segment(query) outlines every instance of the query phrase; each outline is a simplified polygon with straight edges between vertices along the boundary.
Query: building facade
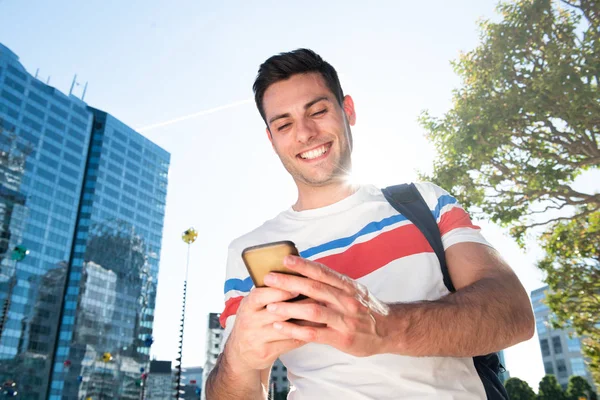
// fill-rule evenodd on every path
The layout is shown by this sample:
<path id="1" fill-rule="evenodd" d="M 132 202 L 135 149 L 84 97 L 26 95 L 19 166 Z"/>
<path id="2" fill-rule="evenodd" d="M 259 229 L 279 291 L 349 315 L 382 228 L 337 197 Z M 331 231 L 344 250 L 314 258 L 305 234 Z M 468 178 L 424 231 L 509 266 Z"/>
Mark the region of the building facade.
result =
<path id="1" fill-rule="evenodd" d="M 0 304 L 7 306 L 0 338 L 0 382 L 14 382 L 22 399 L 54 399 L 107 398 L 140 399 L 140 373 L 148 368 L 154 308 L 166 194 L 169 154 L 109 114 L 90 107 L 75 96 L 68 96 L 30 75 L 20 63 L 16 55 L 0 43 L 0 150 L 3 154 L 0 180 Z M 18 244 L 30 251 L 21 261 L 8 256 Z"/>
<path id="2" fill-rule="evenodd" d="M 223 340 L 223 329 L 220 324 L 219 319 L 220 314 L 216 313 L 210 313 L 208 317 L 208 323 L 206 337 L 206 361 L 203 370 L 201 392 L 201 399 L 206 399 L 205 392 L 206 381 L 216 362 L 219 355 L 222 351 L 224 345 Z"/>
<path id="3" fill-rule="evenodd" d="M 573 330 L 552 329 L 549 322 L 551 316 L 551 312 L 549 308 L 544 302 L 548 286 L 531 291 L 531 298 L 536 320 L 536 329 L 538 334 L 541 352 L 544 364 L 544 370 L 547 375 L 554 375 L 563 388 L 567 387 L 570 376 L 575 375 L 582 376 L 589 382 L 592 387 L 595 387 L 591 374 L 586 364 L 581 349 L 581 340 L 573 335 Z"/>
<path id="4" fill-rule="evenodd" d="M 150 363 L 150 367 L 148 376 L 146 380 L 145 396 L 145 400 L 164 400 L 169 398 L 173 398 L 174 391 L 173 389 L 174 385 L 173 381 L 174 377 L 172 372 L 171 361 L 164 361 L 152 360 Z"/>

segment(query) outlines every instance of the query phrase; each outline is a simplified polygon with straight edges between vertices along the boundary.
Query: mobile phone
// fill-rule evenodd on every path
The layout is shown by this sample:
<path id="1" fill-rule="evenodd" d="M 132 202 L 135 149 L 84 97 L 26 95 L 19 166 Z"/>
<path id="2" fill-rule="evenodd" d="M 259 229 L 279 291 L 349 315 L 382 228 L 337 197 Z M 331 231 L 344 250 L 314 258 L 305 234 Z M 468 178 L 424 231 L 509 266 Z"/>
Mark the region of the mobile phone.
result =
<path id="1" fill-rule="evenodd" d="M 302 275 L 285 267 L 283 262 L 286 256 L 291 255 L 299 256 L 299 254 L 295 244 L 291 241 L 278 241 L 249 247 L 243 250 L 242 255 L 243 260 L 255 287 L 265 287 L 264 278 L 268 273 L 273 272 L 302 276 Z"/>

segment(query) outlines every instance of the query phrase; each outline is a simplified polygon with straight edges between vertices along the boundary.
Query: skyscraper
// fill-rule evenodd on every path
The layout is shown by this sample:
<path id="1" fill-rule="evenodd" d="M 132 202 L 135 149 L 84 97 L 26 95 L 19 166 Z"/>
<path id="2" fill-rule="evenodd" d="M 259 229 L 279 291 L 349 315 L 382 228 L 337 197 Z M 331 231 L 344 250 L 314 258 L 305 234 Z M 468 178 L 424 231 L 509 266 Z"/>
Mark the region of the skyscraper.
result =
<path id="1" fill-rule="evenodd" d="M 168 153 L 109 114 L 93 108 L 74 96 L 67 96 L 27 73 L 15 54 L 0 43 L 0 161 L 0 304 L 8 305 L 0 338 L 0 382 L 14 381 L 22 397 L 28 399 L 78 399 L 82 397 L 137 399 L 140 393 L 139 380 L 143 369 L 148 369 L 149 347 L 152 343 L 153 314 L 161 244 L 168 170 L 170 158 Z M 10 256 L 18 244 L 30 251 L 20 262 Z"/>
<path id="2" fill-rule="evenodd" d="M 548 285 L 530 292 L 536 321 L 536 327 L 537 331 L 544 364 L 544 370 L 547 375 L 555 375 L 561 385 L 566 389 L 570 375 L 578 375 L 584 377 L 594 387 L 594 382 L 585 362 L 581 349 L 581 340 L 577 337 L 571 337 L 573 333 L 572 329 L 565 330 L 561 329 L 552 329 L 549 323 L 551 312 L 549 308 L 543 301 L 545 299 Z"/>

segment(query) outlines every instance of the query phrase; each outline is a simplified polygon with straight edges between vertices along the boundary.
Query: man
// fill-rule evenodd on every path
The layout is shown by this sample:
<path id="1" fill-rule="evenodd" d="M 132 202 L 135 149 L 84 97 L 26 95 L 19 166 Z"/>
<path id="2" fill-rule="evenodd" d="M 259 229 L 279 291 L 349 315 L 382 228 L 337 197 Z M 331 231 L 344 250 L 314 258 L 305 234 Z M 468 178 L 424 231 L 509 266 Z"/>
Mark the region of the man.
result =
<path id="1" fill-rule="evenodd" d="M 444 284 L 439 261 L 419 229 L 396 212 L 378 189 L 371 185 L 355 186 L 348 181 L 351 164 L 352 138 L 350 127 L 355 124 L 356 114 L 352 97 L 344 96 L 335 69 L 310 50 L 302 49 L 274 56 L 261 65 L 254 87 L 256 104 L 267 126 L 266 132 L 273 148 L 298 187 L 297 203 L 257 229 L 231 243 L 227 267 L 226 306 L 220 320 L 225 326 L 226 346 L 208 380 L 206 390 L 208 399 L 265 399 L 271 365 L 279 357 L 287 368 L 292 389 L 289 399 L 485 399 L 489 383 L 479 376 L 472 357 L 501 350 L 531 337 L 535 329 L 528 296 L 512 270 L 487 243 L 462 209 L 449 194 L 433 184 L 416 184 L 420 192 L 434 213 L 443 239 L 448 268 L 456 292 L 451 294 Z M 245 247 L 281 240 L 295 241 L 302 257 L 287 257 L 285 264 L 303 277 L 271 273 L 265 278 L 266 288 L 253 288 L 240 255 Z M 309 297 L 303 301 L 285 302 L 300 294 Z"/>

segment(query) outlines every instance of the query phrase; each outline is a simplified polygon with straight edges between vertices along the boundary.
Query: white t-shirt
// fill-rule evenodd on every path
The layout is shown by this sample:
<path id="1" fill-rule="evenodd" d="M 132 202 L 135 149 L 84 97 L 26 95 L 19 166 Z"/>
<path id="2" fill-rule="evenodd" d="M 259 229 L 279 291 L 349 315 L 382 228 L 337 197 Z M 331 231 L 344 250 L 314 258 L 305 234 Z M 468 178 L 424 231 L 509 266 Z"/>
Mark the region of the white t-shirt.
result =
<path id="1" fill-rule="evenodd" d="M 334 204 L 322 208 L 298 212 L 288 209 L 255 230 L 233 241 L 229 249 L 225 288 L 225 308 L 221 316 L 221 322 L 225 327 L 225 341 L 235 322 L 235 313 L 242 298 L 249 293 L 253 285 L 241 257 L 242 250 L 247 247 L 269 242 L 285 240 L 293 241 L 304 258 L 317 261 L 368 286 L 368 291 L 384 302 L 391 303 L 438 299 L 450 293 L 443 282 L 439 261 L 423 234 L 416 227 L 389 204 L 379 189 L 371 185 L 363 185 L 352 195 Z M 279 357 L 288 370 L 288 378 L 293 387 L 288 398 L 293 400 L 316 399 L 371 399 L 375 400 L 396 399 L 486 399 L 485 391 L 471 358 L 429 357 L 411 357 L 389 354 L 360 357 L 349 355 L 329 346 L 318 344 L 308 344 Z M 437 220 L 445 249 L 459 242 L 475 242 L 488 244 L 455 199 L 442 189 L 430 183 L 417 183 L 417 187 Z"/>

